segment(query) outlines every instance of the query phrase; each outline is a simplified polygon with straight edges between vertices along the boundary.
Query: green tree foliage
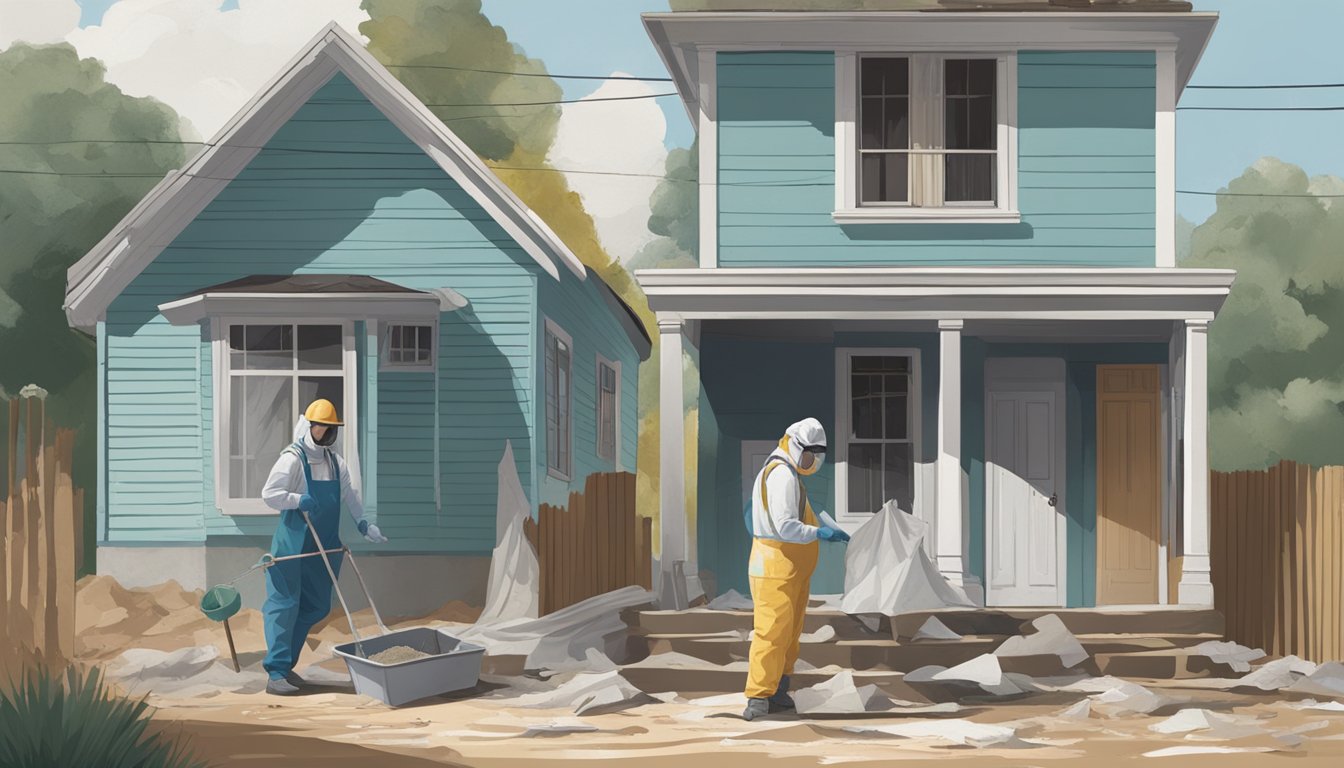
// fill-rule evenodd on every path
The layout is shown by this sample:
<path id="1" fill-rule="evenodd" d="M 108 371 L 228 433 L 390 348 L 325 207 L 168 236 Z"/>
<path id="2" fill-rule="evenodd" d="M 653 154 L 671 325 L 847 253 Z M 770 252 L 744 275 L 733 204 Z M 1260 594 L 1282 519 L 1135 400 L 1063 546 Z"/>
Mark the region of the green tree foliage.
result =
<path id="1" fill-rule="evenodd" d="M 0 272 L 0 389 L 12 397 L 27 383 L 35 383 L 51 392 L 48 412 L 59 424 L 79 430 L 75 445 L 74 483 L 91 490 L 95 471 L 95 344 L 89 336 L 69 328 L 63 310 L 66 270 L 114 227 L 163 175 L 185 159 L 175 112 L 152 98 L 131 98 L 104 80 L 105 67 L 94 59 L 81 59 L 69 45 L 35 47 L 17 44 L 0 53 L 0 92 L 5 99 L 0 118 L 0 204 L 0 241 L 4 248 Z M 94 493 L 87 493 L 86 510 L 92 510 Z"/>
<path id="2" fill-rule="evenodd" d="M 641 249 L 628 263 L 629 270 L 648 268 L 678 268 L 695 267 L 698 263 L 698 138 L 689 149 L 675 148 L 669 151 L 665 164 L 665 176 L 656 187 L 650 199 L 649 231 L 660 236 Z"/>
<path id="3" fill-rule="evenodd" d="M 1298 167 L 1265 157 L 1228 185 L 1227 190 L 1240 196 L 1219 196 L 1216 212 L 1194 230 L 1189 255 L 1181 266 L 1236 269 L 1238 274 L 1231 294 L 1210 330 L 1210 441 L 1212 466 L 1220 470 L 1260 468 L 1284 459 L 1320 464 L 1344 464 L 1344 293 L 1344 201 L 1322 195 L 1344 193 L 1344 180 L 1333 177 L 1309 177 Z"/>

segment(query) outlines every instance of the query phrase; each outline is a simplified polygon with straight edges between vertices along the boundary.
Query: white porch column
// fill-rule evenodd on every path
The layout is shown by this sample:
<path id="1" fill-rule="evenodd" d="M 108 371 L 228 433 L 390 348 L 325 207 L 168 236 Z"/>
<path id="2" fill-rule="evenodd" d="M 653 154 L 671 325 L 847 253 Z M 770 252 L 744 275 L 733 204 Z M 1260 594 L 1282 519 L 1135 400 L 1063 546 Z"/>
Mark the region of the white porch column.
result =
<path id="1" fill-rule="evenodd" d="M 1183 558 L 1182 576 L 1178 588 L 1178 602 L 1183 605 L 1213 605 L 1213 589 L 1210 577 L 1209 495 L 1208 441 L 1207 320 L 1191 320 L 1184 323 L 1183 419 Z"/>
<path id="2" fill-rule="evenodd" d="M 936 547 L 938 567 L 943 576 L 955 585 L 963 587 L 970 598 L 978 604 L 983 604 L 983 592 L 977 579 L 966 571 L 966 543 L 961 471 L 961 336 L 964 323 L 960 320 L 940 320 L 939 328 L 938 451 L 936 461 Z"/>
<path id="3" fill-rule="evenodd" d="M 686 329 L 682 320 L 659 317 L 660 445 L 660 533 L 661 552 L 654 587 L 660 607 L 667 609 L 683 609 L 694 596 L 689 595 L 687 586 L 689 541 L 685 505 L 683 355 Z M 680 571 L 682 578 L 673 578 Z"/>

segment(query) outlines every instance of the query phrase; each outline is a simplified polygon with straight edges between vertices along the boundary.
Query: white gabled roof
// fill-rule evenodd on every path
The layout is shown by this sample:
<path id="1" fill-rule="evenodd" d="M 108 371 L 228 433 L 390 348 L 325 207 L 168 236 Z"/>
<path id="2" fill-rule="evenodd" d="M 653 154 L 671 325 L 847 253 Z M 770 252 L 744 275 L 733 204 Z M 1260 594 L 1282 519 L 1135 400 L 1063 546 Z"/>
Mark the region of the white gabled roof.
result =
<path id="1" fill-rule="evenodd" d="M 553 277 L 559 279 L 558 261 L 581 279 L 588 277 L 584 265 L 547 225 L 537 216 L 449 129 L 350 34 L 332 22 L 249 101 L 197 156 L 159 182 L 93 249 L 68 270 L 64 309 L 71 326 L 91 331 L 110 304 L 197 215 L 256 157 L 262 147 L 335 73 L 344 73 L 369 101 L 447 173 Z"/>

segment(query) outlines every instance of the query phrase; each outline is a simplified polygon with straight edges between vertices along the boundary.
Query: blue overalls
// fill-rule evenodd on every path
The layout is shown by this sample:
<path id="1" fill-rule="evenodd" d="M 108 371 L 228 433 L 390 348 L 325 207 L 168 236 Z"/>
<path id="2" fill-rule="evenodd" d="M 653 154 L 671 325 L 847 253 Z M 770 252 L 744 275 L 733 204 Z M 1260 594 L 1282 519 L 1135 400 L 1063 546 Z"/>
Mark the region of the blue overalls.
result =
<path id="1" fill-rule="evenodd" d="M 265 636 L 269 649 L 262 665 L 272 679 L 280 679 L 293 670 L 310 629 L 330 612 L 333 584 L 320 555 L 278 562 L 266 570 L 268 596 L 263 606 Z M 321 540 L 322 549 L 340 549 L 339 518 L 341 503 L 341 488 L 338 464 L 330 451 L 326 451 L 331 480 L 315 481 L 305 452 L 299 442 L 290 447 L 303 461 L 307 493 L 317 501 L 318 509 L 308 514 Z M 271 553 L 275 558 L 319 551 L 299 509 L 283 511 L 271 544 Z M 330 553 L 328 557 L 335 572 L 339 575 L 342 553 Z"/>

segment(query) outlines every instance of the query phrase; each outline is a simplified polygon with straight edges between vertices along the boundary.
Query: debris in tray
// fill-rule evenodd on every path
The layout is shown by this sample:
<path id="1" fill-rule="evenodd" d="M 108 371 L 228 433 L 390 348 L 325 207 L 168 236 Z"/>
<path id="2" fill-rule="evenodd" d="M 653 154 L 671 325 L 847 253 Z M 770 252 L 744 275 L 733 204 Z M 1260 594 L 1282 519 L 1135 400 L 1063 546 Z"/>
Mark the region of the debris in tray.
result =
<path id="1" fill-rule="evenodd" d="M 387 665 L 401 663 L 429 657 L 435 655 L 402 645 L 389 648 L 366 658 L 376 663 Z"/>

